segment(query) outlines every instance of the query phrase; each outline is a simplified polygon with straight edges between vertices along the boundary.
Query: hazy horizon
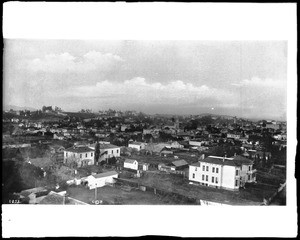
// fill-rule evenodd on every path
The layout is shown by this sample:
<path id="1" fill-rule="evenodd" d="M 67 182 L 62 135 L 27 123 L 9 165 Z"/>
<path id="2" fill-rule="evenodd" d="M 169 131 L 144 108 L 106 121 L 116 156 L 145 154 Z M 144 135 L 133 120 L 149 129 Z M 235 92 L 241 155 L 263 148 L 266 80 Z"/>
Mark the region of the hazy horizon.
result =
<path id="1" fill-rule="evenodd" d="M 24 40 L 4 39 L 4 105 L 12 105 L 30 107 L 39 109 L 43 106 L 59 106 L 65 111 L 78 111 L 82 109 L 91 109 L 96 112 L 100 110 L 114 109 L 123 111 L 128 110 L 134 110 L 152 114 L 196 115 L 206 113 L 234 116 L 245 118 L 286 120 L 287 74 L 287 41 L 135 41 L 57 40 Z"/>

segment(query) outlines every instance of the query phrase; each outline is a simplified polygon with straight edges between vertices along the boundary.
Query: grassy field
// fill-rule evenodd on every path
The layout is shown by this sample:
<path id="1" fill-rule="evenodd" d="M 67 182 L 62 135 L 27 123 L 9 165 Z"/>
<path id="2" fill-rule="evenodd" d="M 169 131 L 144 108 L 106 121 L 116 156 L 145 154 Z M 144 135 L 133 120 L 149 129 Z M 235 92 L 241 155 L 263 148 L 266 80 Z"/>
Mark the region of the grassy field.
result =
<path id="1" fill-rule="evenodd" d="M 162 199 L 157 195 L 152 194 L 154 193 L 139 191 L 141 190 L 136 190 L 126 191 L 115 187 L 106 186 L 97 189 L 97 200 L 101 200 L 110 204 L 134 205 L 157 205 L 176 204 L 173 202 L 169 199 Z M 71 197 L 87 203 L 92 204 L 92 201 L 95 200 L 95 189 L 90 190 L 82 186 L 73 186 L 68 188 L 67 192 L 69 195 Z"/>
<path id="2" fill-rule="evenodd" d="M 162 173 L 155 173 L 151 172 L 144 175 L 142 178 L 132 180 L 138 182 L 143 185 L 155 187 L 162 190 L 169 191 L 193 198 L 233 205 L 258 205 L 263 202 L 263 199 L 269 197 L 273 194 L 277 187 L 272 185 L 265 186 L 265 185 L 248 186 L 246 189 L 241 189 L 238 191 L 232 191 L 202 186 L 197 186 L 189 184 L 188 180 L 179 175 L 168 174 Z"/>

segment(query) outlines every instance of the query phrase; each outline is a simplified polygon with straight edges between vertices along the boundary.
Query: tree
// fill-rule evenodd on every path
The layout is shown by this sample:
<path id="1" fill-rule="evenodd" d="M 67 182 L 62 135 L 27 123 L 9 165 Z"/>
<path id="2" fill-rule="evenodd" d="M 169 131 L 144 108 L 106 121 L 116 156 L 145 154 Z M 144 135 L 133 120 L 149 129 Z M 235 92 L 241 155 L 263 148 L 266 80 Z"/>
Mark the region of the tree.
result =
<path id="1" fill-rule="evenodd" d="M 73 169 L 77 168 L 78 164 L 78 162 L 76 158 L 72 156 L 70 158 L 69 156 L 66 160 L 66 163 L 65 164 L 72 169 Z"/>
<path id="2" fill-rule="evenodd" d="M 100 156 L 100 144 L 98 140 L 97 141 L 97 142 L 95 146 L 95 165 L 98 165 L 98 163 Z"/>
<path id="3" fill-rule="evenodd" d="M 112 165 L 116 163 L 116 158 L 114 157 L 112 157 L 108 159 L 108 164 Z"/>

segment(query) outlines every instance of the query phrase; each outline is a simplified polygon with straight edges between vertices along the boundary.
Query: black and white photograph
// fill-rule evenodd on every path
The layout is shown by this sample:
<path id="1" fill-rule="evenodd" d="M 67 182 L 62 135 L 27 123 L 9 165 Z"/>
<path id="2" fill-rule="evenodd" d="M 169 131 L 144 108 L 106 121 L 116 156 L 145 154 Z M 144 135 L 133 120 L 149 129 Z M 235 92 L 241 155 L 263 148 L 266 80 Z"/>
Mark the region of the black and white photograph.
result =
<path id="1" fill-rule="evenodd" d="M 201 233 L 201 228 L 193 233 L 180 233 L 179 225 L 187 228 L 198 225 L 195 221 L 203 214 L 208 216 L 212 212 L 215 218 L 229 219 L 227 224 L 246 220 L 245 225 L 258 224 L 263 229 L 248 236 L 264 236 L 264 227 L 272 229 L 285 224 L 287 220 L 277 215 L 280 223 L 261 225 L 257 222 L 265 210 L 275 215 L 277 210 L 287 213 L 295 211 L 289 219 L 296 223 L 295 151 L 296 143 L 296 35 L 286 33 L 273 37 L 254 36 L 238 38 L 234 35 L 239 29 L 233 29 L 233 35 L 221 31 L 223 25 L 221 16 L 209 26 L 219 31 L 215 37 L 203 36 L 193 20 L 198 19 L 195 10 L 202 12 L 206 9 L 220 11 L 222 5 L 229 8 L 233 4 L 194 4 L 161 4 L 75 3 L 21 3 L 11 2 L 4 5 L 4 33 L 16 29 L 24 35 L 20 37 L 13 32 L 3 38 L 2 183 L 2 207 L 25 210 L 21 222 L 29 212 L 34 211 L 34 222 L 42 222 L 49 217 L 51 222 L 68 214 L 68 220 L 56 220 L 68 230 L 72 225 L 69 221 L 76 222 L 77 230 L 65 233 L 61 231 L 56 234 L 50 230 L 47 236 L 38 230 L 37 237 L 54 236 L 132 236 L 155 235 L 180 236 L 220 236 L 211 225 L 215 219 L 201 220 L 200 225 L 206 224 L 212 228 Z M 176 14 L 180 5 L 186 19 L 170 23 L 170 35 L 166 35 L 163 20 L 160 30 L 154 29 L 159 21 L 146 18 L 157 9 L 159 18 L 169 5 Z M 10 216 L 18 218 L 17 209 L 2 218 L 8 230 L 6 237 L 21 236 L 16 232 L 12 232 Z M 22 7 L 24 19 L 40 36 L 22 30 L 23 20 L 15 18 Z M 256 4 L 258 16 L 269 6 L 277 13 L 280 9 L 280 4 Z M 43 25 L 44 13 L 56 17 L 54 10 L 58 12 L 57 29 L 52 28 L 53 18 Z M 160 218 L 176 218 L 156 229 L 151 224 Z M 295 4 L 283 4 L 283 13 L 296 11 Z M 62 28 L 59 20 L 63 13 L 59 6 L 66 10 L 73 6 L 62 22 Z M 82 6 L 84 15 L 73 23 L 70 19 L 74 19 Z M 196 37 L 184 36 L 185 26 L 192 33 L 197 32 Z M 245 229 L 240 234 L 231 232 L 221 236 L 245 236 Z M 296 230 L 292 227 L 287 236 L 296 236 Z M 137 223 L 135 232 L 124 230 Z M 26 20 L 27 11 L 31 9 L 33 17 Z M 103 222 L 110 227 L 104 231 L 100 226 Z M 150 38 L 145 29 L 157 34 Z M 85 36 L 85 26 L 93 33 Z M 127 12 L 133 14 L 127 19 L 122 19 Z M 79 233 L 79 226 L 84 226 L 85 233 Z M 69 30 L 76 34 L 65 38 Z M 27 228 L 22 236 L 31 236 Z M 143 15 L 147 8 L 152 13 Z M 69 213 L 60 215 L 66 208 Z M 274 24 L 266 19 L 266 25 Z M 160 228 L 168 228 L 163 234 Z M 264 30 L 256 31 L 252 31 L 266 34 Z M 171 20 L 176 16 L 170 12 Z M 113 14 L 116 19 L 110 23 Z M 48 33 L 58 33 L 54 37 Z M 140 17 L 143 21 L 137 26 Z"/>

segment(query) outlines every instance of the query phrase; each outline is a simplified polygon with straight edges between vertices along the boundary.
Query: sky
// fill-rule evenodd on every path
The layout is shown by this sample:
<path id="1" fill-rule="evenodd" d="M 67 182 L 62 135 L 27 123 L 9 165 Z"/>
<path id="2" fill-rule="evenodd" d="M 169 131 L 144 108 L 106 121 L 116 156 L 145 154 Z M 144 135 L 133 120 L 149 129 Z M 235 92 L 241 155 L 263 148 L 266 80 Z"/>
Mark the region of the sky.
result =
<path id="1" fill-rule="evenodd" d="M 287 103 L 287 41 L 281 41 L 159 41 L 144 41 L 140 40 L 132 41 L 120 40 L 108 41 L 86 40 L 48 40 L 4 39 L 4 62 L 3 83 L 4 105 L 15 105 L 21 107 L 31 107 L 40 109 L 44 106 L 58 106 L 67 111 L 78 111 L 83 108 L 95 111 L 111 109 L 120 110 L 136 110 L 151 114 L 159 113 L 172 114 L 194 114 L 209 113 L 251 118 L 285 120 Z"/>

